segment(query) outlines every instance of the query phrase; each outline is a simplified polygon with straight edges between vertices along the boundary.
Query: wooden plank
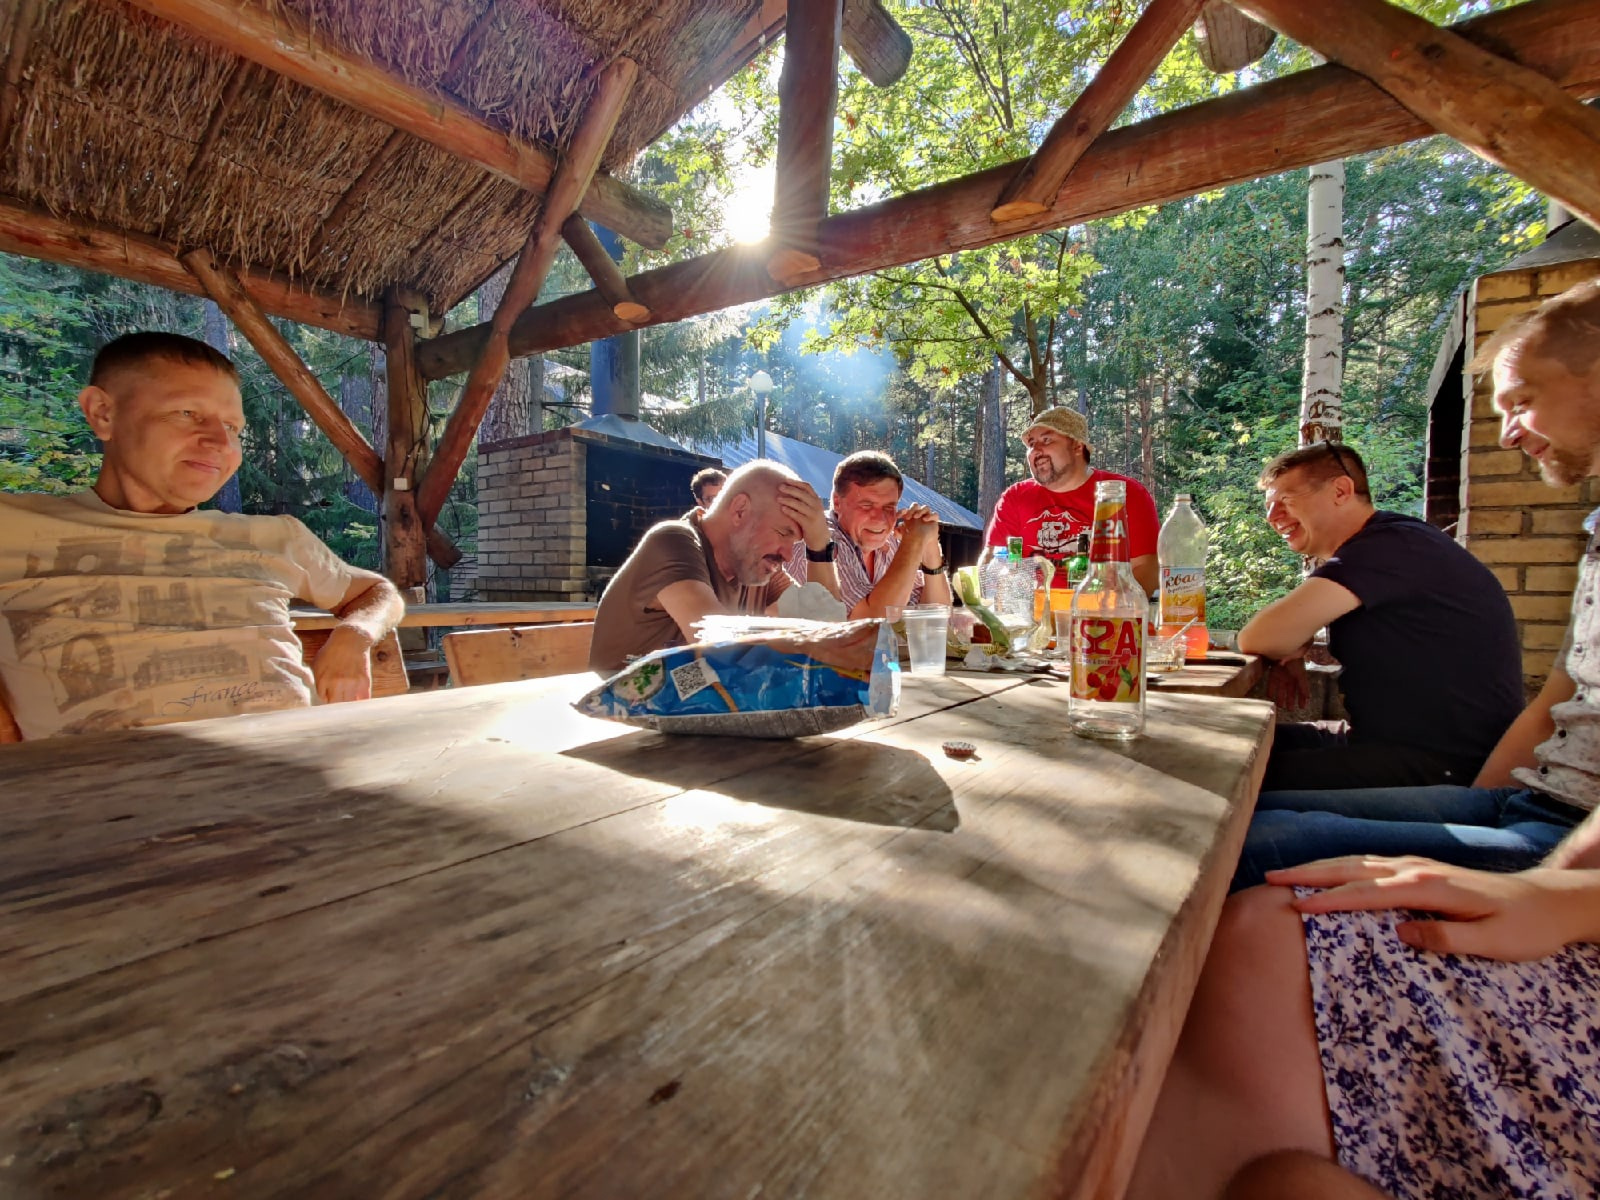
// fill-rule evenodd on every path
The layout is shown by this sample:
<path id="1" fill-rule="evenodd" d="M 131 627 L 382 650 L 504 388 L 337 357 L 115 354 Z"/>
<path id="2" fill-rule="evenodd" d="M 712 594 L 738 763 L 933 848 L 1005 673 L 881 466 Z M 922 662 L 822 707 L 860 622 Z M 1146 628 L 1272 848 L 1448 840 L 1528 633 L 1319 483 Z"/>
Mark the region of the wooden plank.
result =
<path id="1" fill-rule="evenodd" d="M 545 680 L 418 693 L 349 705 L 293 710 L 74 739 L 67 754 L 59 741 L 27 742 L 0 752 L 0 798 L 9 834 L 0 844 L 0 1004 L 11 998 L 437 871 L 687 791 L 715 787 L 741 772 L 1018 686 L 1017 679 L 939 679 L 908 688 L 895 718 L 838 732 L 828 742 L 666 737 L 580 716 L 567 705 L 598 682 L 588 672 Z M 38 940 L 37 915 L 70 912 L 71 933 L 47 950 Z M 69 815 L 77 831 L 69 849 L 56 835 Z M 436 800 L 444 794 L 458 797 L 440 810 Z"/>
<path id="2" fill-rule="evenodd" d="M 1177 672 L 1151 677 L 1151 693 L 1184 694 L 1238 698 L 1247 696 L 1265 673 L 1265 662 L 1260 656 L 1212 651 L 1204 662 L 1187 664 Z"/>
<path id="3" fill-rule="evenodd" d="M 581 602 L 459 602 L 409 604 L 399 626 L 407 628 L 424 627 L 474 627 L 524 625 L 594 620 L 597 609 L 596 604 Z M 317 609 L 295 608 L 290 613 L 296 631 L 333 628 L 338 622 L 338 618 Z"/>
<path id="4" fill-rule="evenodd" d="M 595 623 L 589 622 L 542 624 L 513 628 L 468 630 L 445 635 L 441 641 L 453 686 L 462 687 L 535 679 L 586 671 Z"/>
<path id="5" fill-rule="evenodd" d="M 1197 17 L 1206 0 L 1153 0 L 1067 112 L 1057 120 L 1033 155 L 1002 192 L 990 215 L 997 223 L 1045 212 L 1056 200 L 1068 176 L 1090 144 L 1110 127 Z"/>
<path id="6" fill-rule="evenodd" d="M 1592 167 L 1600 151 L 1600 113 L 1579 102 L 1543 75 L 1382 0 L 1345 0 L 1335 8 L 1305 4 L 1300 0 L 1239 0 L 1235 7 L 1326 56 L 1367 76 L 1417 115 L 1487 159 L 1519 176 L 1594 226 L 1600 227 L 1600 178 Z"/>
<path id="7" fill-rule="evenodd" d="M 391 632 L 371 648 L 370 655 L 374 698 L 407 694 L 409 684 L 399 640 L 395 632 Z M 309 666 L 332 635 L 332 630 L 297 631 L 305 661 Z"/>
<path id="8" fill-rule="evenodd" d="M 0 1081 L 11 1103 L 0 1123 L 0 1158 L 18 1189 L 126 1197 L 226 1177 L 229 1194 L 751 1195 L 1117 1194 L 1214 919 L 1271 727 L 1269 706 L 1240 701 L 1161 701 L 1149 741 L 1128 749 L 1093 745 L 1060 732 L 1060 688 L 1012 682 L 1005 691 L 848 740 L 812 739 L 806 753 L 750 762 L 711 791 L 686 791 L 380 887 L 268 920 L 274 893 L 233 932 L 17 997 L 0 1008 Z M 380 799 L 412 849 L 539 813 L 487 801 L 479 782 L 437 771 Z M 605 794 L 574 799 L 573 763 L 605 769 L 628 788 L 668 771 L 701 770 L 708 755 L 663 755 L 655 735 L 627 734 L 573 755 L 547 757 L 538 794 L 604 812 Z M 62 891 L 84 882 L 36 871 L 31 903 L 54 945 L 71 948 L 88 915 Z M 93 878 L 107 892 L 192 845 L 167 840 Z M 268 820 L 299 801 L 244 771 L 246 802 Z M 169 931 L 177 914 L 148 895 L 120 918 Z M 352 869 L 389 850 L 370 823 L 350 835 Z M 941 738 L 965 735 L 982 743 L 971 764 L 925 754 Z M 38 824 L 14 851 L 81 854 Z M 323 885 L 321 856 L 304 856 L 299 877 Z M 429 695 L 348 708 L 400 711 Z M 453 736 L 435 726 L 428 749 Z M 346 763 L 341 742 L 323 760 Z"/>
<path id="9" fill-rule="evenodd" d="M 621 270 L 581 215 L 573 214 L 561 225 L 562 236 L 592 279 L 598 292 L 611 306 L 612 311 L 620 320 L 632 324 L 649 319 L 649 310 L 633 298 Z"/>
<path id="10" fill-rule="evenodd" d="M 176 247 L 141 235 L 100 228 L 84 222 L 60 218 L 0 199 L 0 251 L 96 271 L 192 295 L 207 296 L 204 286 L 179 260 Z M 302 283 L 257 270 L 245 269 L 236 274 L 242 289 L 262 310 L 273 315 L 356 338 L 377 339 L 380 325 L 380 308 L 357 296 L 341 297 L 314 292 Z"/>
<path id="11" fill-rule="evenodd" d="M 253 0 L 130 0 L 136 7 L 177 25 L 200 38 L 324 94 L 535 193 L 545 193 L 557 169 L 556 155 L 542 145 L 514 138 L 450 98 L 425 91 L 320 37 L 302 15 L 281 6 L 268 7 Z M 583 213 L 652 250 L 664 246 L 672 231 L 671 209 L 656 199 L 607 175 L 598 175 L 582 200 Z"/>
<path id="12" fill-rule="evenodd" d="M 1105 133 L 1086 151 L 1054 206 L 1038 216 L 998 226 L 988 216 L 1001 189 L 1023 164 L 1015 162 L 827 219 L 820 232 L 824 263 L 800 287 L 1161 203 L 1244 180 L 1405 142 L 1435 132 L 1375 85 L 1341 66 L 1319 67 Z M 1540 72 L 1580 98 L 1600 94 L 1600 9 L 1585 0 L 1533 0 L 1452 27 Z M 775 295 L 786 289 L 767 276 L 762 248 L 734 247 L 634 276 L 629 282 L 636 298 L 653 312 L 648 324 L 666 323 Z M 540 305 L 519 317 L 509 342 L 512 355 L 539 353 L 605 337 L 624 328 L 596 292 Z M 436 338 L 419 351 L 419 366 L 429 379 L 457 374 L 469 366 L 486 335 L 482 325 Z"/>
<path id="13" fill-rule="evenodd" d="M 511 324 L 534 302 L 560 246 L 562 226 L 584 197 L 638 75 L 637 65 L 627 58 L 613 59 L 595 80 L 593 94 L 552 178 L 531 234 L 522 248 L 489 326 L 489 332 L 435 449 L 432 462 L 421 478 L 415 502 L 424 524 L 433 526 L 510 360 L 507 344 Z"/>
<path id="14" fill-rule="evenodd" d="M 775 173 L 776 180 L 767 271 L 780 283 L 818 269 L 818 230 L 828 211 L 831 170 L 831 150 L 837 95 L 842 0 L 789 0 L 784 45 L 784 62 L 778 86 L 779 104 Z"/>

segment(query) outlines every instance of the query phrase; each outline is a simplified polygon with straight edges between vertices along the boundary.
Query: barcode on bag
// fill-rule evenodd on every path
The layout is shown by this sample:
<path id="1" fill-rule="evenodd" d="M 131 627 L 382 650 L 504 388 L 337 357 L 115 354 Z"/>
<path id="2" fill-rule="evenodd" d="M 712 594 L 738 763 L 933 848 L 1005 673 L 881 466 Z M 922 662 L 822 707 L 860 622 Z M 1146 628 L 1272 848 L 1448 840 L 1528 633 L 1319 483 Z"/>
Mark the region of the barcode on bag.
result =
<path id="1" fill-rule="evenodd" d="M 719 680 L 709 664 L 701 658 L 673 669 L 670 673 L 675 687 L 680 697 L 686 700 L 700 691 L 717 684 Z"/>

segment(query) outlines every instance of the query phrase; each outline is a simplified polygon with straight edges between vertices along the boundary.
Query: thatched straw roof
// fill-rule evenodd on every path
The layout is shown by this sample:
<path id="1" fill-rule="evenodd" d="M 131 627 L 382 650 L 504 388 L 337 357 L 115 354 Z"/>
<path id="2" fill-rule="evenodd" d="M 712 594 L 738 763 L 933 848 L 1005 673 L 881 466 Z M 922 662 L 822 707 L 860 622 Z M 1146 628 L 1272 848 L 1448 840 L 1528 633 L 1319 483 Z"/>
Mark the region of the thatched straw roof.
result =
<path id="1" fill-rule="evenodd" d="M 415 136 L 403 135 L 384 153 L 396 126 L 266 68 L 152 12 L 252 9 L 282 29 L 308 31 L 316 43 L 364 60 L 384 76 L 465 110 L 486 125 L 551 151 L 564 144 L 591 90 L 595 69 L 623 54 L 639 64 L 640 72 L 601 168 L 624 173 L 634 156 L 721 81 L 706 75 L 741 65 L 740 39 L 760 34 L 761 0 L 659 0 L 646 8 L 613 0 L 258 0 L 210 0 L 184 5 L 74 0 L 13 0 L 0 6 L 0 53 L 15 84 L 0 110 L 0 201 L 113 233 L 141 235 L 174 250 L 205 246 L 227 265 L 286 277 L 327 295 L 375 302 L 389 284 L 420 292 L 441 313 L 520 249 L 539 205 L 539 194 Z M 372 165 L 376 171 L 346 219 L 324 231 L 330 213 Z M 195 160 L 214 125 L 209 153 Z"/>

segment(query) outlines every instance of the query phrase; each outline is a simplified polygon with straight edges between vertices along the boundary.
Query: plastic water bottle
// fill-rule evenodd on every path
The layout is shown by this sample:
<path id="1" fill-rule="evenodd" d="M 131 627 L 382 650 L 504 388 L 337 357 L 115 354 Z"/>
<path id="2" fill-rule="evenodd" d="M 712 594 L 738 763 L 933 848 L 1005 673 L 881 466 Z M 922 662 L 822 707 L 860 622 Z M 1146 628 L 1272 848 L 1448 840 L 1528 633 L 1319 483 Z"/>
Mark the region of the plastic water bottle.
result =
<path id="1" fill-rule="evenodd" d="M 1101 480 L 1097 485 L 1089 572 L 1073 593 L 1070 622 L 1071 668 L 1068 719 L 1074 733 L 1123 740 L 1141 734 L 1145 723 L 1145 628 L 1148 617 L 1148 597 L 1132 574 L 1127 526 L 1126 485 L 1122 480 Z"/>
<path id="2" fill-rule="evenodd" d="M 1023 540 L 1019 537 L 1009 538 L 1005 560 L 997 566 L 995 574 L 995 611 L 1005 625 L 1015 632 L 1026 632 L 1036 625 L 1035 595 L 1038 587 L 1035 567 L 1023 556 Z"/>
<path id="3" fill-rule="evenodd" d="M 1192 507 L 1190 494 L 1179 494 L 1159 533 L 1158 556 L 1160 567 L 1159 615 L 1162 637 L 1170 636 L 1193 618 L 1194 622 L 1186 631 L 1186 658 L 1191 661 L 1204 660 L 1210 642 L 1206 625 L 1205 568 L 1208 549 L 1208 531 Z"/>

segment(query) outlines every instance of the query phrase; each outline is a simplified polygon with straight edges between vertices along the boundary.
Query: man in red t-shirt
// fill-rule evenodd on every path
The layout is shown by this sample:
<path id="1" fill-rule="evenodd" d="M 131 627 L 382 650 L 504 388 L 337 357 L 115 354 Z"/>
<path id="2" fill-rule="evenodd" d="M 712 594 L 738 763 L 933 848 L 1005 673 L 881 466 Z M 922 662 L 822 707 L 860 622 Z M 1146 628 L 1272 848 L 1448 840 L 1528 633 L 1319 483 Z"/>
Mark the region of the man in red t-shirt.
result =
<path id="1" fill-rule="evenodd" d="M 1070 407 L 1053 407 L 1037 415 L 1023 434 L 1032 479 L 1018 482 L 1004 492 L 997 503 L 985 537 L 989 546 L 1004 546 L 1010 536 L 1021 536 L 1027 554 L 1044 556 L 1059 564 L 1073 553 L 1078 532 L 1092 529 L 1096 481 L 1114 479 L 1126 482 L 1128 528 L 1133 574 L 1145 591 L 1154 592 L 1158 582 L 1157 540 L 1159 521 L 1154 499 L 1141 484 L 1123 475 L 1090 468 L 1087 419 Z"/>

